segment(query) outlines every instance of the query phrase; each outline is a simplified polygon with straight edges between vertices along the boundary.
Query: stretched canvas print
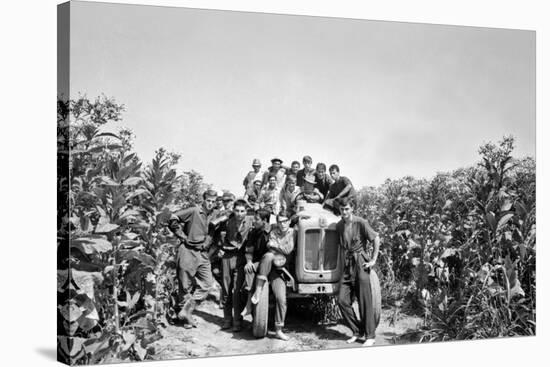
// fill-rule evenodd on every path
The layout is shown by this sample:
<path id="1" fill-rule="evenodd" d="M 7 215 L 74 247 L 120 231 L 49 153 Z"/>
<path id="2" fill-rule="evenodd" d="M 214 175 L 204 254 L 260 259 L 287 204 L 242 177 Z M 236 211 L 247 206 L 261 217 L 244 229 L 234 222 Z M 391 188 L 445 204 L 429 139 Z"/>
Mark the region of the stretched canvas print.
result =
<path id="1" fill-rule="evenodd" d="M 534 31 L 393 22 L 72 1 L 58 6 L 58 288 L 57 324 L 58 360 L 74 365 L 348 348 L 366 348 L 404 344 L 536 335 L 535 40 Z"/>

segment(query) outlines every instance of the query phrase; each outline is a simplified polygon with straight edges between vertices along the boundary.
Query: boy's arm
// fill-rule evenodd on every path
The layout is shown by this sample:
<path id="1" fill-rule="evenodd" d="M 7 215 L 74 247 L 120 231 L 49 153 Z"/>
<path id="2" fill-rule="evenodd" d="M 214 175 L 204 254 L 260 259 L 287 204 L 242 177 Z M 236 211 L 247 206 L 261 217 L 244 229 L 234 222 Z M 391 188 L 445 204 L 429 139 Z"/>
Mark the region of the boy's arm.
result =
<path id="1" fill-rule="evenodd" d="M 183 209 L 175 212 L 169 220 L 168 227 L 173 234 L 177 237 L 183 242 L 187 240 L 187 236 L 183 231 L 180 224 L 184 224 L 188 222 L 193 214 L 193 213 L 196 208 L 192 207 L 191 208 Z"/>
<path id="2" fill-rule="evenodd" d="M 336 199 L 341 198 L 345 196 L 350 192 L 353 187 L 353 186 L 350 180 L 346 178 L 344 178 L 346 185 L 344 189 L 334 198 Z"/>
<path id="3" fill-rule="evenodd" d="M 294 240 L 295 236 L 293 230 L 288 230 L 292 232 L 291 233 L 282 238 L 276 238 L 273 233 L 270 235 L 269 248 L 274 250 L 285 255 L 289 255 L 294 248 Z"/>

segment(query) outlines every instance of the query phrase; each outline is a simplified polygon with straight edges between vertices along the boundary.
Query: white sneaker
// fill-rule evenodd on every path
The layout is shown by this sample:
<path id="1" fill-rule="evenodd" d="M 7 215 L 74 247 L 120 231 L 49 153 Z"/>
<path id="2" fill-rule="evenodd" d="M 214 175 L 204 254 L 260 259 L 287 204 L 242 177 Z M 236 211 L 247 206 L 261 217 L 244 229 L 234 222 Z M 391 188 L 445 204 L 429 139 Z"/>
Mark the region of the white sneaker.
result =
<path id="1" fill-rule="evenodd" d="M 375 339 L 366 339 L 366 340 L 363 344 L 363 346 L 368 347 L 373 346 L 375 343 Z"/>
<path id="2" fill-rule="evenodd" d="M 356 342 L 358 338 L 358 336 L 354 335 L 352 337 L 346 340 L 346 343 L 349 344 Z"/>

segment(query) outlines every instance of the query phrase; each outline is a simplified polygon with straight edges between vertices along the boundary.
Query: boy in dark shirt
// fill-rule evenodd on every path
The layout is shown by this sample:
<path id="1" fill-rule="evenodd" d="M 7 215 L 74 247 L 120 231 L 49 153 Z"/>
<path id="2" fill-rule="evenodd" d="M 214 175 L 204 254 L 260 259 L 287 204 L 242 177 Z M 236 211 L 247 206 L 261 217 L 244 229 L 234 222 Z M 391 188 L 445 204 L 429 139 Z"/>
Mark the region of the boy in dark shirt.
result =
<path id="1" fill-rule="evenodd" d="M 329 171 L 331 176 L 334 181 L 332 185 L 330 185 L 328 193 L 326 198 L 324 204 L 329 207 L 333 210 L 335 214 L 339 215 L 340 211 L 339 209 L 344 200 L 356 200 L 356 192 L 350 180 L 346 177 L 340 175 L 340 171 L 339 167 L 335 164 L 330 166 Z"/>

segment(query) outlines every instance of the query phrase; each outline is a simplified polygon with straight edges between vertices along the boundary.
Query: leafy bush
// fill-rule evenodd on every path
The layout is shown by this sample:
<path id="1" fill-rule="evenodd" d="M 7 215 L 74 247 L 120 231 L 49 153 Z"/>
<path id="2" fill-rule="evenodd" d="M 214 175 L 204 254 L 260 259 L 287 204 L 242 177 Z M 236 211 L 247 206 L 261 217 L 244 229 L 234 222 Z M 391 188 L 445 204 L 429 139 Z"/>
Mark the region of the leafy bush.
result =
<path id="1" fill-rule="evenodd" d="M 399 289 L 413 295 L 414 304 L 425 316 L 424 332 L 417 333 L 420 341 L 479 338 L 512 335 L 533 335 L 535 331 L 536 250 L 535 245 L 535 161 L 531 158 L 517 160 L 512 157 L 514 139 L 506 136 L 501 142 L 484 144 L 479 150 L 482 160 L 478 166 L 457 170 L 451 173 L 440 173 L 430 180 L 408 177 L 398 180 L 387 180 L 381 187 L 361 189 L 358 212 L 367 217 L 378 230 L 382 240 L 380 259 L 383 287 L 392 294 L 399 294 Z"/>
<path id="2" fill-rule="evenodd" d="M 73 364 L 95 363 L 126 360 L 144 360 L 154 352 L 149 345 L 160 337 L 159 328 L 164 322 L 174 287 L 174 260 L 176 243 L 165 226 L 172 210 L 194 204 L 204 186 L 201 175 L 193 171 L 178 176 L 174 167 L 180 156 L 159 148 L 151 163 L 144 167 L 138 156 L 132 150 L 132 131 L 123 128 L 117 133 L 103 130 L 109 122 L 120 120 L 124 107 L 103 96 L 92 102 L 84 96 L 75 101 L 58 101 L 58 174 L 60 211 L 58 211 L 58 353 L 60 360 Z"/>

